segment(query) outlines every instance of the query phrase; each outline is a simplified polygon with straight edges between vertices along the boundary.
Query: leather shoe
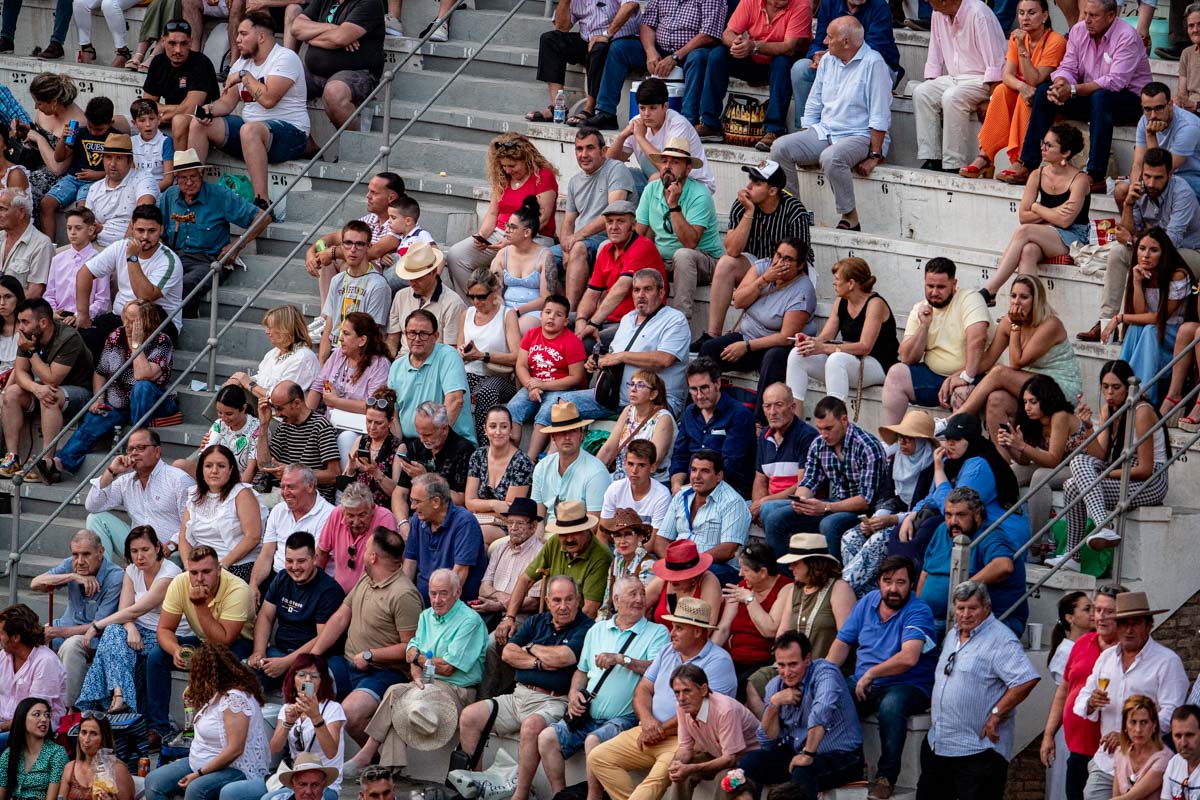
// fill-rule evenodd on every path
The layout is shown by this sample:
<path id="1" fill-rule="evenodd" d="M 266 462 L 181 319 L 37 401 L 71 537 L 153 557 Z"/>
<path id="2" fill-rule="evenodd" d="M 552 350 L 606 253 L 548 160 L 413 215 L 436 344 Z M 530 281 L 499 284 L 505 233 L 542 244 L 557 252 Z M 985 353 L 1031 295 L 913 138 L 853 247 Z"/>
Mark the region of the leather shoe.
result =
<path id="1" fill-rule="evenodd" d="M 1107 194 L 1108 188 L 1106 178 L 1103 177 L 1098 179 L 1092 178 L 1090 184 L 1090 194 Z"/>
<path id="2" fill-rule="evenodd" d="M 600 110 L 584 121 L 583 125 L 593 127 L 599 130 L 614 130 L 619 129 L 618 119 L 613 113 Z"/>
<path id="3" fill-rule="evenodd" d="M 943 171 L 942 161 L 939 159 L 925 159 L 920 168 L 923 170 L 939 171 Z"/>
<path id="4" fill-rule="evenodd" d="M 147 752 L 160 752 L 162 748 L 162 735 L 156 731 L 150 730 L 147 735 Z"/>
<path id="5" fill-rule="evenodd" d="M 1087 342 L 1099 342 L 1101 337 L 1101 326 L 1098 321 L 1092 328 L 1087 331 L 1081 332 L 1076 335 L 1077 340 Z"/>

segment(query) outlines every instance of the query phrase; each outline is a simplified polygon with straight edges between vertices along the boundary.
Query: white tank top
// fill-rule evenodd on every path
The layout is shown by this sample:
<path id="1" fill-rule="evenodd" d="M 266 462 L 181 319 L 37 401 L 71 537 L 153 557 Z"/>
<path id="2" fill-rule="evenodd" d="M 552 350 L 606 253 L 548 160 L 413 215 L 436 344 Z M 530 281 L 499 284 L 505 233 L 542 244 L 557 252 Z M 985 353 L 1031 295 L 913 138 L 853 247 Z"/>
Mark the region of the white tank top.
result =
<path id="1" fill-rule="evenodd" d="M 502 305 L 489 322 L 481 326 L 475 323 L 476 308 L 472 307 L 468 308 L 465 315 L 463 327 L 463 342 L 473 342 L 479 351 L 487 353 L 508 353 L 509 350 L 505 334 L 504 321 L 508 308 Z M 466 372 L 478 375 L 499 374 L 509 374 L 513 369 L 492 365 L 486 365 L 480 359 L 466 363 Z"/>

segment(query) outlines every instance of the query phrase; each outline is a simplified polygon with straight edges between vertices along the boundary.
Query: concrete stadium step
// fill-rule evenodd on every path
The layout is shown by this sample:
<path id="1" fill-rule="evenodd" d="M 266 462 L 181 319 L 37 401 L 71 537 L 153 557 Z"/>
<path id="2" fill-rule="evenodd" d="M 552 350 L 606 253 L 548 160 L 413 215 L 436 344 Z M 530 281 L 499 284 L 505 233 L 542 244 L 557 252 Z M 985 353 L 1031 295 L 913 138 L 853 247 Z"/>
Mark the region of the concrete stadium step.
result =
<path id="1" fill-rule="evenodd" d="M 472 76 L 470 80 L 455 80 L 439 99 L 439 103 L 460 107 L 511 111 L 518 110 L 523 114 L 525 110 L 544 106 L 547 98 L 545 87 L 537 83 L 515 83 L 503 79 Z M 403 101 L 424 102 L 446 82 L 447 76 L 443 73 L 414 71 L 410 73 L 406 70 L 404 79 L 395 81 L 393 97 Z"/>

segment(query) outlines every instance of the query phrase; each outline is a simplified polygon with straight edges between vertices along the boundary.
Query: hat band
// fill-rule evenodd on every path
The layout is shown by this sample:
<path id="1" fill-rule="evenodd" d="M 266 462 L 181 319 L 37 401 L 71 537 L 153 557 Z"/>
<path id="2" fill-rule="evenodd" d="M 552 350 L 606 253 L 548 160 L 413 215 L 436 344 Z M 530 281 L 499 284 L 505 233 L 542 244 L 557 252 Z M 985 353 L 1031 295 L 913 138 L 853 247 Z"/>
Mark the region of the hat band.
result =
<path id="1" fill-rule="evenodd" d="M 683 561 L 666 561 L 666 568 L 671 571 L 684 571 L 693 568 L 699 564 L 699 556 Z"/>
<path id="2" fill-rule="evenodd" d="M 583 422 L 585 419 L 577 414 L 572 418 L 557 420 L 552 419 L 551 427 L 558 427 Z"/>
<path id="3" fill-rule="evenodd" d="M 585 512 L 584 517 L 575 519 L 566 519 L 556 518 L 556 527 L 567 527 L 577 525 L 586 524 L 591 522 Z"/>
<path id="4" fill-rule="evenodd" d="M 814 555 L 829 555 L 828 547 L 812 548 L 789 547 L 789 554 L 801 556 Z"/>

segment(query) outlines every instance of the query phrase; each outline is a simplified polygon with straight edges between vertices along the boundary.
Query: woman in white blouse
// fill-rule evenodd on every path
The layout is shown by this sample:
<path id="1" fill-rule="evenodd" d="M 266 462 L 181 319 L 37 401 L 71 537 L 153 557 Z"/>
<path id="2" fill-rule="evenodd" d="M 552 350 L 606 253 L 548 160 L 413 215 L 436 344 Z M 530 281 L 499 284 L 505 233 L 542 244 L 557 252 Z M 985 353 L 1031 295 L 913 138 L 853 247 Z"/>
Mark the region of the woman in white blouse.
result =
<path id="1" fill-rule="evenodd" d="M 191 548 L 201 545 L 210 546 L 218 553 L 221 566 L 248 582 L 261 543 L 262 533 L 262 510 L 252 488 L 247 484 L 240 482 L 233 454 L 224 445 L 212 445 L 201 454 L 196 470 L 196 487 L 186 504 L 179 536 L 179 554 L 183 563 L 188 563 Z"/>
<path id="2" fill-rule="evenodd" d="M 264 315 L 263 322 L 267 337 L 272 346 L 260 362 L 258 369 L 253 377 L 244 372 L 238 372 L 232 375 L 226 385 L 236 383 L 253 394 L 257 401 L 266 398 L 275 385 L 284 380 L 290 380 L 303 387 L 310 387 L 320 370 L 320 364 L 312 346 L 312 342 L 305 319 L 299 309 L 289 304 L 269 309 Z"/>
<path id="3" fill-rule="evenodd" d="M 257 676 L 225 647 L 207 643 L 198 648 L 191 660 L 187 695 L 198 708 L 194 721 L 194 734 L 188 756 L 155 769 L 145 778 L 145 800 L 165 800 L 169 797 L 182 796 L 187 800 L 217 800 L 223 787 L 233 782 L 264 778 L 269 768 L 269 750 L 262 713 L 263 695 Z"/>
<path id="4" fill-rule="evenodd" d="M 138 702 L 145 689 L 134 680 L 137 658 L 143 658 L 156 644 L 156 631 L 163 599 L 171 580 L 182 572 L 181 568 L 166 558 L 153 527 L 142 525 L 131 530 L 124 546 L 124 556 L 127 563 L 117 612 L 92 623 L 84 637 L 88 645 L 99 635 L 95 657 L 85 679 L 76 705 L 82 708 L 106 708 L 112 713 L 144 711 Z M 181 620 L 179 635 L 190 635 L 186 620 Z"/>

